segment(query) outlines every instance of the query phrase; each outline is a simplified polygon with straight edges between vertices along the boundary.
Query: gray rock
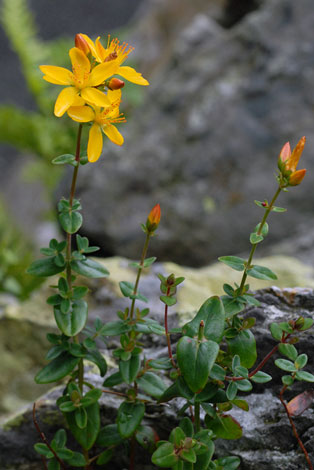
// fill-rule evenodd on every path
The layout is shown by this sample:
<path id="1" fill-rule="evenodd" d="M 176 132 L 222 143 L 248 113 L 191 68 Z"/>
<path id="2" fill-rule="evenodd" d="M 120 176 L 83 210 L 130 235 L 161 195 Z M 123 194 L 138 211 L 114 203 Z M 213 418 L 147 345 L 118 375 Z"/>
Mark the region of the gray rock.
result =
<path id="1" fill-rule="evenodd" d="M 79 176 L 78 193 L 82 201 L 84 212 L 83 232 L 100 245 L 105 256 L 116 254 L 135 258 L 140 250 L 141 242 L 138 227 L 154 204 L 160 202 L 162 209 L 162 222 L 155 242 L 154 253 L 164 260 L 170 259 L 185 265 L 205 265 L 220 255 L 238 253 L 248 249 L 247 236 L 263 214 L 253 204 L 254 199 L 270 198 L 276 189 L 276 180 L 272 177 L 277 164 L 277 157 L 282 145 L 289 139 L 293 147 L 302 135 L 307 135 L 309 143 L 313 135 L 312 95 L 314 44 L 314 23 L 311 0 L 267 0 L 255 11 L 248 14 L 231 29 L 223 29 L 206 10 L 193 16 L 160 52 L 160 63 L 150 78 L 151 86 L 142 91 L 143 102 L 129 119 L 127 125 L 119 127 L 127 140 L 122 149 L 108 143 L 100 163 L 83 168 Z M 280 196 L 278 204 L 288 207 L 288 213 L 271 216 L 270 242 L 276 242 L 293 234 L 301 222 L 305 223 L 312 210 L 313 202 L 312 181 L 309 173 L 300 187 L 291 189 L 288 194 Z M 299 167 L 313 168 L 308 145 Z"/>

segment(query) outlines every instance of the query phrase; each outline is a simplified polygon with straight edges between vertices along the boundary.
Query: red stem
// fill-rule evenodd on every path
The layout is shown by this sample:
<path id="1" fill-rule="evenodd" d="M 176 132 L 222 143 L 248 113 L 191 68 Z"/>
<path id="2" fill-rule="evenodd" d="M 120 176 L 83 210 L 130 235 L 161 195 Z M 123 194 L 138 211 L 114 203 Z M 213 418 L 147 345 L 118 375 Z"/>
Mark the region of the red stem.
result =
<path id="1" fill-rule="evenodd" d="M 289 420 L 293 433 L 296 438 L 298 442 L 299 446 L 304 454 L 306 460 L 308 464 L 309 470 L 313 470 L 313 467 L 308 454 L 298 434 L 297 430 L 290 414 L 287 406 L 283 398 L 283 394 L 288 386 L 284 386 L 281 390 L 279 394 L 279 398 L 282 404 L 283 405 Z"/>
<path id="2" fill-rule="evenodd" d="M 169 357 L 174 368 L 176 369 L 177 367 L 172 354 L 171 343 L 170 334 L 168 328 L 168 306 L 169 305 L 165 304 L 165 310 L 164 319 L 166 336 L 167 340 L 168 352 Z M 170 291 L 170 287 L 168 287 L 166 295 L 169 296 Z"/>
<path id="3" fill-rule="evenodd" d="M 37 421 L 36 416 L 36 402 L 34 402 L 33 407 L 33 422 L 36 429 L 39 435 L 42 440 L 47 446 L 61 466 L 64 470 L 67 468 L 64 463 L 58 456 L 54 450 L 50 445 L 45 435 L 41 430 Z"/>

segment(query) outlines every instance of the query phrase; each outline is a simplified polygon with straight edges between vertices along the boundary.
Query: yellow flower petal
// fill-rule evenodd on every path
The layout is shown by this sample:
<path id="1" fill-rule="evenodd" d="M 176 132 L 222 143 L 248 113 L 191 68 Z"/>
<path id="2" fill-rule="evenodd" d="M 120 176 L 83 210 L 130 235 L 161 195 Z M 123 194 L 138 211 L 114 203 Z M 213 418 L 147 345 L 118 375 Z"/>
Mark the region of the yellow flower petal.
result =
<path id="1" fill-rule="evenodd" d="M 111 103 L 113 103 L 117 101 L 117 100 L 121 101 L 122 92 L 121 89 L 117 89 L 119 90 L 108 90 L 107 95 Z"/>
<path id="2" fill-rule="evenodd" d="M 149 85 L 149 82 L 138 72 L 134 69 L 130 67 L 126 66 L 122 66 L 124 67 L 119 67 L 119 68 L 116 73 L 131 82 L 136 84 L 145 86 Z"/>
<path id="3" fill-rule="evenodd" d="M 69 53 L 72 65 L 73 70 L 73 74 L 76 80 L 81 82 L 82 86 L 88 80 L 90 72 L 91 65 L 89 60 L 85 54 L 79 49 L 75 47 L 70 49 Z"/>
<path id="4" fill-rule="evenodd" d="M 43 78 L 47 81 L 54 84 L 63 85 L 71 85 L 73 82 L 73 75 L 71 71 L 62 67 L 45 65 L 39 66 L 40 70 L 46 75 Z"/>
<path id="5" fill-rule="evenodd" d="M 86 34 L 82 34 L 81 32 L 82 37 L 86 40 L 93 56 L 98 62 L 101 62 L 100 58 L 98 56 L 96 48 L 94 43 Z"/>
<path id="6" fill-rule="evenodd" d="M 94 123 L 91 128 L 89 132 L 88 148 L 87 149 L 88 159 L 90 162 L 94 162 L 98 160 L 101 154 L 103 145 L 103 139 L 101 129 L 99 125 L 95 123 Z"/>
<path id="7" fill-rule="evenodd" d="M 62 90 L 58 96 L 55 104 L 54 113 L 57 117 L 61 117 L 73 103 L 75 101 L 78 91 L 73 87 L 67 87 Z"/>
<path id="8" fill-rule="evenodd" d="M 89 81 L 89 85 L 92 86 L 97 86 L 104 82 L 105 80 L 116 73 L 119 67 L 119 64 L 114 61 L 110 61 L 98 65 L 92 70 Z"/>
<path id="9" fill-rule="evenodd" d="M 119 146 L 123 145 L 124 141 L 124 139 L 120 132 L 118 131 L 116 127 L 111 124 L 108 124 L 102 127 L 103 131 L 108 138 L 114 143 Z"/>
<path id="10" fill-rule="evenodd" d="M 83 106 L 85 105 L 85 101 L 81 96 L 77 95 L 76 96 L 74 102 L 73 101 L 72 106 Z"/>
<path id="11" fill-rule="evenodd" d="M 108 54 L 108 53 L 105 48 L 104 48 L 100 42 L 100 37 L 98 37 L 95 42 L 95 46 L 96 48 L 97 54 L 100 60 L 99 61 L 99 62 L 103 62 Z"/>
<path id="12" fill-rule="evenodd" d="M 108 98 L 104 93 L 99 90 L 95 88 L 88 87 L 81 90 L 81 95 L 83 99 L 98 106 L 103 107 L 107 107 L 111 105 L 111 104 Z"/>
<path id="13" fill-rule="evenodd" d="M 89 106 L 71 106 L 67 111 L 67 113 L 71 119 L 77 122 L 88 122 L 93 121 L 95 117 L 95 113 L 94 112 Z"/>

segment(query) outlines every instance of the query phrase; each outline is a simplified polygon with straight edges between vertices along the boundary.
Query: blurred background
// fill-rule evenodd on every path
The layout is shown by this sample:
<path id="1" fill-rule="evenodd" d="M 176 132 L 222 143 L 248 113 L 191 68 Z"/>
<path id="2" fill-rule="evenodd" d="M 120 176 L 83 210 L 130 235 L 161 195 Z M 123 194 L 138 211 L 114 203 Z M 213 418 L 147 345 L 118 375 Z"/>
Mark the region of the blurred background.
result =
<path id="1" fill-rule="evenodd" d="M 1 298 L 1 303 L 24 300 L 39 287 L 39 281 L 25 274 L 25 269 L 51 237 L 62 237 L 57 224 L 55 208 L 60 196 L 68 197 L 71 172 L 52 165 L 50 160 L 61 154 L 74 152 L 77 126 L 65 116 L 59 120 L 53 114 L 53 105 L 60 88 L 44 81 L 38 67 L 41 63 L 70 67 L 68 51 L 73 44 L 75 34 L 82 31 L 95 39 L 99 34 L 106 41 L 107 34 L 113 34 L 136 48 L 126 64 L 136 67 L 150 82 L 150 87 L 140 87 L 126 83 L 122 108 L 128 122 L 119 126 L 126 143 L 120 148 L 107 141 L 100 161 L 83 167 L 79 176 L 77 192 L 83 207 L 84 224 L 80 232 L 101 248 L 100 256 L 138 258 L 142 244 L 141 224 L 155 203 L 161 203 L 162 222 L 152 250 L 160 261 L 171 261 L 188 267 L 202 267 L 216 261 L 218 256 L 236 254 L 245 255 L 249 249 L 248 235 L 263 215 L 253 200 L 271 199 L 276 187 L 275 173 L 279 151 L 287 140 L 293 147 L 304 134 L 308 140 L 299 167 L 309 169 L 302 185 L 280 196 L 278 204 L 288 208 L 288 212 L 270 216 L 270 234 L 258 254 L 294 256 L 311 266 L 314 260 L 313 188 L 314 86 L 314 14 L 311 0 L 136 0 L 1 0 L 0 164 L 0 291 L 10 296 Z M 82 145 L 86 150 L 86 130 Z"/>

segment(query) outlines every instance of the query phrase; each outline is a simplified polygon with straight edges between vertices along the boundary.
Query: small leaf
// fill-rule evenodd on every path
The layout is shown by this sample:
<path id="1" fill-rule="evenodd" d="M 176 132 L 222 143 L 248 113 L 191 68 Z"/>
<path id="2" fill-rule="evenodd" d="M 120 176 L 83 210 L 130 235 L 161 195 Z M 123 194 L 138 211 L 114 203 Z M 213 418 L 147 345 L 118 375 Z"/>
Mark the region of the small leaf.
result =
<path id="1" fill-rule="evenodd" d="M 87 320 L 88 310 L 87 303 L 82 300 L 77 300 L 73 302 L 72 309 L 71 313 L 63 313 L 55 306 L 54 313 L 55 319 L 58 326 L 62 333 L 69 337 L 72 337 L 78 334 L 83 329 L 85 325 Z"/>
<path id="2" fill-rule="evenodd" d="M 121 374 L 119 370 L 118 372 L 112 374 L 104 381 L 103 386 L 108 387 L 112 387 L 119 384 L 123 383 L 123 379 Z"/>
<path id="3" fill-rule="evenodd" d="M 75 412 L 75 418 L 76 424 L 80 429 L 84 429 L 87 425 L 87 413 L 84 407 L 79 407 Z"/>
<path id="4" fill-rule="evenodd" d="M 308 360 L 308 356 L 306 354 L 302 354 L 298 356 L 295 361 L 294 364 L 297 369 L 302 369 L 306 365 Z"/>
<path id="5" fill-rule="evenodd" d="M 170 360 L 168 357 L 164 357 L 166 358 L 154 359 L 149 360 L 149 366 L 154 369 L 161 370 L 165 370 L 173 368 Z"/>
<path id="6" fill-rule="evenodd" d="M 224 457 L 217 460 L 218 468 L 222 470 L 233 470 L 237 469 L 241 462 L 239 457 L 229 456 L 231 457 Z"/>
<path id="7" fill-rule="evenodd" d="M 100 352 L 96 349 L 94 350 L 90 350 L 84 355 L 85 359 L 95 364 L 96 364 L 99 369 L 101 377 L 104 377 L 107 371 L 107 364 L 105 359 Z"/>
<path id="8" fill-rule="evenodd" d="M 296 374 L 296 379 L 308 382 L 314 382 L 314 375 L 305 371 L 298 371 Z"/>
<path id="9" fill-rule="evenodd" d="M 175 297 L 171 297 L 164 295 L 162 296 L 160 296 L 160 300 L 165 304 L 170 307 L 176 304 L 177 300 Z"/>
<path id="10" fill-rule="evenodd" d="M 75 163 L 75 156 L 70 154 L 65 154 L 57 157 L 52 160 L 52 164 L 57 165 L 71 164 Z"/>
<path id="11" fill-rule="evenodd" d="M 257 372 L 257 373 L 250 377 L 250 380 L 257 383 L 266 383 L 272 380 L 272 377 L 268 374 L 264 372 L 260 371 Z"/>
<path id="12" fill-rule="evenodd" d="M 215 419 L 208 419 L 206 415 L 205 420 L 207 427 L 213 431 L 217 437 L 228 440 L 235 439 L 239 439 L 242 435 L 242 429 L 240 425 L 232 416 L 228 415 L 217 416 Z"/>
<path id="13" fill-rule="evenodd" d="M 99 278 L 106 277 L 109 275 L 109 271 L 101 264 L 91 259 L 86 259 L 82 261 L 72 261 L 71 264 L 72 269 L 77 273 L 90 278 Z"/>
<path id="14" fill-rule="evenodd" d="M 240 380 L 237 382 L 237 386 L 240 391 L 243 391 L 248 392 L 252 390 L 252 385 L 250 381 L 246 379 L 242 379 L 244 380 Z"/>
<path id="15" fill-rule="evenodd" d="M 281 341 L 282 337 L 283 331 L 282 329 L 278 323 L 271 323 L 270 327 L 271 335 L 274 336 L 272 337 L 278 341 Z"/>
<path id="16" fill-rule="evenodd" d="M 99 406 L 97 402 L 85 409 L 87 416 L 87 426 L 83 429 L 79 428 L 76 423 L 75 413 L 66 413 L 65 417 L 71 431 L 76 440 L 85 450 L 89 450 L 94 444 L 98 435 L 100 428 L 100 415 Z"/>
<path id="17" fill-rule="evenodd" d="M 237 386 L 236 382 L 232 381 L 231 381 L 228 386 L 226 392 L 226 394 L 229 401 L 234 400 L 237 394 Z"/>
<path id="18" fill-rule="evenodd" d="M 297 350 L 292 344 L 288 344 L 280 343 L 278 348 L 280 353 L 283 355 L 284 355 L 290 359 L 290 360 L 295 361 L 298 355 L 298 351 Z"/>
<path id="19" fill-rule="evenodd" d="M 183 430 L 184 434 L 188 437 L 193 437 L 194 433 L 194 429 L 192 421 L 187 417 L 184 417 L 184 418 L 180 420 L 179 427 Z"/>
<path id="20" fill-rule="evenodd" d="M 294 378 L 290 375 L 283 375 L 285 376 L 281 376 L 283 377 L 281 378 L 284 385 L 291 386 L 294 382 Z"/>
<path id="21" fill-rule="evenodd" d="M 35 377 L 35 382 L 38 384 L 43 384 L 55 382 L 61 379 L 70 373 L 75 368 L 78 363 L 80 359 L 73 356 L 65 352 L 53 360 L 40 371 Z"/>
<path id="22" fill-rule="evenodd" d="M 233 401 L 232 399 L 232 404 L 243 410 L 247 412 L 249 411 L 249 407 L 248 403 L 244 400 L 240 399 L 234 399 Z"/>
<path id="23" fill-rule="evenodd" d="M 113 449 L 107 449 L 101 453 L 98 458 L 96 462 L 97 465 L 103 465 L 109 462 L 111 459 L 113 455 Z"/>
<path id="24" fill-rule="evenodd" d="M 118 431 L 118 427 L 117 424 L 110 424 L 105 426 L 101 429 L 97 438 L 96 445 L 102 447 L 106 447 L 113 446 L 117 445 L 121 443 L 123 439 L 120 435 Z"/>
<path id="25" fill-rule="evenodd" d="M 122 294 L 126 297 L 130 297 L 134 292 L 134 284 L 133 284 L 129 282 L 123 281 L 119 283 L 119 286 Z"/>
<path id="26" fill-rule="evenodd" d="M 153 454 L 151 459 L 153 464 L 159 467 L 166 468 L 170 468 L 174 466 L 177 462 L 179 458 L 175 452 L 175 449 L 173 444 L 169 442 L 166 442 L 161 444 Z"/>
<path id="27" fill-rule="evenodd" d="M 226 375 L 226 371 L 220 366 L 218 364 L 214 364 L 209 374 L 210 377 L 215 380 L 219 380 L 223 381 L 224 380 Z"/>
<path id="28" fill-rule="evenodd" d="M 245 267 L 246 260 L 242 258 L 234 256 L 222 256 L 224 257 L 219 257 L 218 260 L 222 262 L 232 268 L 238 271 L 242 271 L 246 268 Z"/>
<path id="29" fill-rule="evenodd" d="M 61 212 L 59 215 L 59 221 L 62 227 L 66 233 L 73 234 L 77 232 L 81 226 L 83 221 L 82 215 L 78 212 L 76 211 L 72 211 L 70 212 Z"/>
<path id="30" fill-rule="evenodd" d="M 161 378 L 155 374 L 151 372 L 146 372 L 144 375 L 137 380 L 138 384 L 144 392 L 153 397 L 159 399 L 167 388 L 167 387 Z"/>
<path id="31" fill-rule="evenodd" d="M 127 361 L 120 361 L 119 364 L 119 368 L 121 375 L 126 383 L 131 384 L 136 378 L 141 366 L 141 359 L 139 354 L 135 355 L 132 355 L 131 359 Z"/>
<path id="32" fill-rule="evenodd" d="M 35 451 L 41 455 L 48 457 L 47 456 L 52 453 L 51 452 L 46 444 L 40 443 L 36 443 L 34 446 Z"/>
<path id="33" fill-rule="evenodd" d="M 276 280 L 277 278 L 276 274 L 272 271 L 269 268 L 257 265 L 253 265 L 251 268 L 247 269 L 247 275 L 251 276 L 251 277 L 263 280 Z"/>
<path id="34" fill-rule="evenodd" d="M 155 262 L 157 258 L 155 257 L 151 257 L 144 260 L 144 268 L 146 268 L 150 266 Z"/>
<path id="35" fill-rule="evenodd" d="M 107 323 L 100 329 L 98 333 L 101 335 L 106 336 L 115 336 L 123 334 L 129 331 L 130 331 L 131 327 L 130 326 L 127 322 L 123 321 L 113 321 Z"/>
<path id="36" fill-rule="evenodd" d="M 54 263 L 54 257 L 50 257 L 48 258 L 42 259 L 34 261 L 27 270 L 26 272 L 29 274 L 40 277 L 45 277 L 52 276 L 59 273 L 64 270 L 64 267 L 58 266 Z"/>
<path id="37" fill-rule="evenodd" d="M 258 234 L 254 232 L 250 234 L 250 243 L 254 245 L 255 244 L 257 244 L 261 242 L 262 240 L 263 242 L 264 237 L 262 235 L 258 235 Z"/>
<path id="38" fill-rule="evenodd" d="M 68 464 L 75 467 L 84 467 L 86 463 L 84 456 L 80 453 L 76 452 L 74 452 L 72 458 L 68 460 L 67 461 Z"/>
<path id="39" fill-rule="evenodd" d="M 118 414 L 117 419 L 118 430 L 122 438 L 127 438 L 131 437 L 136 430 L 140 423 L 144 415 L 145 409 L 145 405 L 142 403 L 126 402 L 125 400 L 120 406 L 118 410 Z"/>
<path id="40" fill-rule="evenodd" d="M 297 370 L 297 369 L 294 364 L 290 361 L 285 359 L 276 359 L 274 362 L 277 367 L 285 371 L 292 372 L 296 372 Z"/>
<path id="41" fill-rule="evenodd" d="M 239 334 L 235 337 L 227 340 L 228 348 L 231 354 L 234 355 L 236 354 L 240 356 L 241 361 L 241 365 L 249 369 L 253 366 L 257 358 L 256 346 L 256 342 L 254 336 L 250 330 L 239 331 Z"/>
<path id="42" fill-rule="evenodd" d="M 274 206 L 273 206 L 271 210 L 274 212 L 278 212 L 278 213 L 282 212 L 286 212 L 288 210 L 285 208 Z"/>
<path id="43" fill-rule="evenodd" d="M 200 308 L 196 316 L 191 321 L 184 325 L 182 329 L 183 334 L 187 335 L 192 337 L 197 335 L 198 333 L 200 322 L 203 321 L 204 323 L 204 335 L 206 339 L 214 341 L 218 343 L 220 342 L 223 336 L 224 329 L 225 323 L 225 313 L 223 305 L 219 297 L 217 296 L 213 296 L 206 300 Z"/>

